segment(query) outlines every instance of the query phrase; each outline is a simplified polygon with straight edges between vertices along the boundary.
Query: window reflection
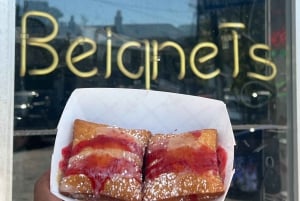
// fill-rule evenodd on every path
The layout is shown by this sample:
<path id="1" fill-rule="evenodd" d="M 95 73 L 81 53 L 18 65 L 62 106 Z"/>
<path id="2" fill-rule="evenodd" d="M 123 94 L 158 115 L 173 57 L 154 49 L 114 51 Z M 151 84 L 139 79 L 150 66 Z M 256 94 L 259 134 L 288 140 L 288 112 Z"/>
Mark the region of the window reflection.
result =
<path id="1" fill-rule="evenodd" d="M 233 122 L 240 124 L 278 121 L 273 115 L 266 111 L 276 103 L 278 72 L 277 56 L 285 45 L 284 21 L 268 24 L 269 2 L 262 1 L 175 1 L 171 3 L 154 1 L 142 2 L 90 1 L 85 5 L 78 1 L 73 1 L 71 5 L 66 1 L 52 1 L 26 1 L 17 3 L 16 74 L 16 91 L 20 93 L 34 91 L 45 95 L 48 102 L 48 111 L 55 111 L 56 116 L 45 113 L 51 127 L 55 124 L 66 100 L 72 90 L 78 87 L 115 87 L 148 88 L 210 97 L 224 100 L 228 105 Z M 48 49 L 27 44 L 27 55 L 22 57 L 20 47 L 21 19 L 24 14 L 34 10 L 51 14 L 55 19 L 59 30 L 55 38 L 46 43 L 54 49 L 58 56 L 58 62 L 55 69 L 41 75 L 34 75 L 30 72 L 43 70 L 53 62 L 53 54 Z M 37 16 L 31 16 L 26 20 L 27 37 L 45 37 L 53 31 L 54 24 L 46 18 Z M 255 60 L 248 51 L 257 44 L 264 44 L 268 49 L 255 48 Z M 23 59 L 26 63 L 26 68 L 23 76 L 20 76 L 20 63 Z M 80 36 L 93 41 L 89 43 L 84 39 L 79 41 L 70 52 L 70 47 Z M 171 42 L 179 46 L 168 45 L 164 48 L 156 50 L 155 44 L 159 46 Z M 202 45 L 191 59 L 191 54 L 198 44 Z M 120 57 L 119 49 L 131 43 L 136 45 L 128 45 Z M 216 51 L 214 56 L 210 44 L 215 45 Z M 95 42 L 95 51 L 91 50 L 91 44 Z M 73 61 L 67 62 L 67 52 Z M 277 13 L 282 11 L 277 8 L 271 11 Z M 257 75 L 269 78 L 264 80 Z M 282 78 L 279 84 L 284 85 Z M 210 53 L 212 56 L 204 60 Z M 254 107 L 258 111 L 252 113 Z M 275 78 L 269 77 L 274 73 Z M 88 51 L 93 51 L 86 56 Z M 251 73 L 257 76 L 251 77 Z M 25 102 L 19 104 L 30 104 Z M 118 62 L 118 53 L 120 58 Z"/>

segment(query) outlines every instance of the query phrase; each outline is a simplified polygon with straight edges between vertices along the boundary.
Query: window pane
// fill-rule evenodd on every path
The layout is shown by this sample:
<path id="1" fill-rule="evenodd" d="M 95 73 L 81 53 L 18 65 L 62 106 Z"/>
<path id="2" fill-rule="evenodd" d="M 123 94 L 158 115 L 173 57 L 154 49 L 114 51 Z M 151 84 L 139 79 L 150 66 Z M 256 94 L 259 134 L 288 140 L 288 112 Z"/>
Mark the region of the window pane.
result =
<path id="1" fill-rule="evenodd" d="M 212 98 L 225 101 L 237 141 L 235 163 L 236 170 L 228 196 L 228 200 L 286 200 L 288 196 L 287 178 L 292 167 L 288 167 L 287 136 L 289 111 L 287 105 L 291 103 L 287 98 L 290 91 L 288 83 L 289 73 L 294 66 L 287 65 L 289 47 L 285 37 L 291 31 L 287 22 L 288 1 L 282 0 L 176 0 L 172 1 L 144 0 L 121 1 L 113 0 L 88 0 L 84 1 L 74 0 L 28 0 L 17 1 L 16 8 L 15 123 L 15 163 L 22 159 L 21 153 L 29 154 L 33 151 L 41 152 L 46 147 L 50 152 L 55 138 L 55 128 L 68 98 L 74 89 L 86 87 L 138 88 L 172 92 Z M 15 171 L 16 176 L 22 173 Z M 47 163 L 51 160 L 48 156 Z M 18 185 L 17 179 L 14 185 Z"/>

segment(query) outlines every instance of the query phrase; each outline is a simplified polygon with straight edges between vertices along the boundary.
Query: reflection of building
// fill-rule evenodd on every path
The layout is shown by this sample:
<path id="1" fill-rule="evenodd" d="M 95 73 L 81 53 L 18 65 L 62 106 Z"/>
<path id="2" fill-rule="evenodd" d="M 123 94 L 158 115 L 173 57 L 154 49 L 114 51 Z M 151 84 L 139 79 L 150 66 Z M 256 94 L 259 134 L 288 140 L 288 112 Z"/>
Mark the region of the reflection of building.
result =
<path id="1" fill-rule="evenodd" d="M 115 18 L 115 24 L 102 26 L 104 25 L 87 26 L 83 27 L 82 28 L 84 37 L 85 36 L 91 36 L 91 37 L 95 35 L 95 34 L 91 32 L 95 32 L 98 30 L 105 29 L 106 27 L 110 27 L 114 33 L 127 38 L 131 38 L 133 40 L 146 39 L 150 40 L 152 39 L 161 40 L 165 40 L 165 39 L 177 41 L 182 39 L 185 35 L 186 37 L 186 32 L 183 30 L 178 29 L 178 28 L 171 24 L 123 24 L 122 21 L 121 11 L 117 11 Z"/>

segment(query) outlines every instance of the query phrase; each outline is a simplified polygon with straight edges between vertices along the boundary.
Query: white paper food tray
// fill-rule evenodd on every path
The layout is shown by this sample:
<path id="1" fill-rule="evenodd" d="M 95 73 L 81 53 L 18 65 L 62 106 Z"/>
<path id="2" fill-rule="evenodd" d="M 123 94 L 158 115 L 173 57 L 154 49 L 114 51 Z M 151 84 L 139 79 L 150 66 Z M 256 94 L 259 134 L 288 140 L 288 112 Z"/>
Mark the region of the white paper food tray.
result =
<path id="1" fill-rule="evenodd" d="M 59 162 L 62 158 L 61 152 L 63 148 L 70 144 L 72 139 L 73 121 L 77 118 L 98 123 L 113 125 L 125 128 L 146 129 L 150 130 L 153 134 L 158 133 L 177 133 L 199 129 L 214 128 L 218 130 L 218 145 L 222 146 L 226 151 L 228 156 L 226 167 L 225 185 L 228 191 L 232 177 L 234 173 L 233 166 L 235 140 L 226 106 L 222 101 L 195 96 L 149 90 L 136 89 L 104 88 L 84 88 L 80 89 L 76 89 L 71 95 L 65 107 L 58 124 L 56 139 L 52 156 L 50 186 L 51 192 L 60 198 L 66 201 L 72 201 L 74 200 L 61 195 L 58 190 L 58 184 Z M 224 201 L 226 194 L 215 200 L 219 201 Z"/>

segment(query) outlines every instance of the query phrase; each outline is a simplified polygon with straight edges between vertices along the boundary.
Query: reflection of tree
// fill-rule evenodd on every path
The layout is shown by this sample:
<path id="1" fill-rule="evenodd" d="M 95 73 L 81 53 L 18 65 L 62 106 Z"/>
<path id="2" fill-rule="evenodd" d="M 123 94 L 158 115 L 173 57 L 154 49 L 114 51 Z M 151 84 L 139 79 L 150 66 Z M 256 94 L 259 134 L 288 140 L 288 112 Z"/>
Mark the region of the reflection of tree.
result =
<path id="1" fill-rule="evenodd" d="M 70 18 L 70 21 L 68 23 L 67 30 L 67 34 L 69 38 L 76 37 L 82 34 L 81 31 L 80 27 L 79 26 L 75 21 L 73 14 Z"/>
<path id="2" fill-rule="evenodd" d="M 252 97 L 251 93 L 244 97 L 242 93 L 244 86 L 248 86 L 254 79 L 248 77 L 247 72 L 255 72 L 259 74 L 268 74 L 268 67 L 257 62 L 250 58 L 249 54 L 249 50 L 251 46 L 258 43 L 267 44 L 266 32 L 265 28 L 266 16 L 265 1 L 259 1 L 253 0 L 247 1 L 215 0 L 217 1 L 202 0 L 204 1 L 196 0 L 194 5 L 197 15 L 197 25 L 198 29 L 196 38 L 196 42 L 210 41 L 217 45 L 219 49 L 218 55 L 210 62 L 204 64 L 208 66 L 211 65 L 221 69 L 221 74 L 214 79 L 213 91 L 217 93 L 215 98 L 222 99 L 231 94 L 235 95 L 234 102 L 242 109 L 238 112 L 247 114 L 247 117 L 243 117 L 243 121 L 254 123 L 260 121 L 269 120 L 270 117 L 266 114 L 273 102 L 272 98 L 275 96 L 273 88 L 273 81 L 260 81 L 260 85 L 256 85 L 249 90 L 249 87 L 246 89 L 254 94 L 263 93 L 269 93 L 267 101 L 265 95 L 263 98 L 263 104 L 248 102 L 251 101 L 259 101 L 260 97 Z M 239 72 L 237 76 L 233 77 L 233 70 L 235 65 L 234 60 L 232 29 L 238 33 L 238 56 Z M 245 25 L 244 29 L 233 28 L 219 29 L 219 24 L 228 22 L 237 22 Z M 257 51 L 257 56 L 270 59 L 268 51 Z M 203 86 L 199 86 L 199 88 L 207 88 L 208 84 L 204 82 Z M 254 103 L 257 112 L 253 112 L 253 107 Z M 202 72 L 206 68 L 202 66 L 201 68 Z M 239 107 L 235 106 L 235 110 Z M 263 107 L 257 107 L 261 105 Z"/>
<path id="3" fill-rule="evenodd" d="M 84 26 L 86 26 L 87 25 L 88 19 L 86 16 L 82 15 L 80 16 L 83 27 Z"/>
<path id="4" fill-rule="evenodd" d="M 49 7 L 49 11 L 47 11 L 57 19 L 61 19 L 59 18 L 63 17 L 63 14 L 58 8 L 54 7 Z"/>

